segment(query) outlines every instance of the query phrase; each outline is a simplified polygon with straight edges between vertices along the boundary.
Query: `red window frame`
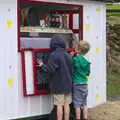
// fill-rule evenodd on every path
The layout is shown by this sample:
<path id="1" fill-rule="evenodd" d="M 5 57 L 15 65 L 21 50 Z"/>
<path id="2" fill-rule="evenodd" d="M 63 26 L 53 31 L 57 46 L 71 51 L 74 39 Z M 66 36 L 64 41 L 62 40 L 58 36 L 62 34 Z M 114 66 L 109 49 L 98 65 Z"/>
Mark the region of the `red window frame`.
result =
<path id="1" fill-rule="evenodd" d="M 22 49 L 21 52 L 21 58 L 22 70 L 22 74 L 23 78 L 22 76 L 23 80 L 23 92 L 24 96 L 31 96 L 43 94 L 48 94 L 49 92 L 48 91 L 38 90 L 37 89 L 37 75 L 36 62 L 36 58 L 35 53 L 38 52 L 50 52 L 50 49 L 47 48 L 43 49 L 34 49 L 29 48 L 25 49 Z M 34 93 L 33 94 L 29 94 L 27 93 L 26 82 L 26 76 L 25 72 L 26 74 L 25 65 L 25 51 L 29 51 L 32 52 L 32 58 L 33 62 L 32 60 L 33 69 L 33 73 L 34 87 Z"/>
<path id="2" fill-rule="evenodd" d="M 70 22 L 69 27 L 72 29 L 73 33 L 78 33 L 80 34 L 80 38 L 82 41 L 83 37 L 83 6 L 81 5 L 69 4 L 63 3 L 47 2 L 40 1 L 28 0 L 17 0 L 17 23 L 18 27 L 17 25 L 18 29 L 18 52 L 22 53 L 21 54 L 21 58 L 22 70 L 23 88 L 23 92 L 24 96 L 33 96 L 43 94 L 47 94 L 50 92 L 46 91 L 41 91 L 36 89 L 37 87 L 36 69 L 36 62 L 35 53 L 38 52 L 47 52 L 51 50 L 49 49 L 30 49 L 32 48 L 22 49 L 20 47 L 20 2 L 33 3 L 44 4 L 42 5 L 47 4 L 52 4 L 54 3 L 55 5 L 68 6 L 75 6 L 80 8 L 79 12 L 78 10 L 74 10 L 70 11 L 72 10 L 65 11 L 67 10 L 63 11 L 65 10 L 61 11 L 57 11 L 55 12 L 60 12 L 69 13 L 70 17 L 69 22 L 69 24 Z M 34 81 L 34 93 L 32 94 L 27 94 L 26 87 L 26 77 L 25 72 L 26 74 L 25 67 L 25 51 L 30 51 L 32 52 L 33 64 L 34 68 L 33 66 L 33 71 L 34 75 L 33 73 L 34 79 L 33 77 Z M 80 13 L 79 16 L 79 29 L 73 29 L 73 14 L 75 13 Z M 69 47 L 68 51 L 70 51 L 74 49 L 70 49 Z"/>
<path id="3" fill-rule="evenodd" d="M 31 96 L 43 94 L 49 94 L 49 91 L 42 90 L 38 90 L 37 87 L 38 83 L 37 85 L 37 68 L 36 64 L 37 66 L 36 59 L 36 55 L 34 55 L 38 52 L 50 52 L 50 49 L 49 48 L 35 49 L 28 48 L 26 49 L 22 49 L 21 52 L 21 57 L 22 71 L 23 85 L 23 92 L 24 96 Z M 26 74 L 25 61 L 25 52 L 28 51 L 32 52 L 32 61 L 33 59 L 32 63 L 33 69 L 33 73 L 34 87 L 34 93 L 33 94 L 29 94 L 27 93 L 26 80 L 26 76 L 25 72 Z M 69 52 L 74 50 L 75 49 L 69 48 L 66 50 Z"/>

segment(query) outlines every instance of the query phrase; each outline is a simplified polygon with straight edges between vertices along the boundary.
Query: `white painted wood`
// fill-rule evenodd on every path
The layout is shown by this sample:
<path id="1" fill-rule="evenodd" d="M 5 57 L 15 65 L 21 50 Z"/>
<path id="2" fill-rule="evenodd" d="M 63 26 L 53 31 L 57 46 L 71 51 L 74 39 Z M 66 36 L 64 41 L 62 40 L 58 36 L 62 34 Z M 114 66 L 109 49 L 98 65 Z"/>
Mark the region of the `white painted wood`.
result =
<path id="1" fill-rule="evenodd" d="M 26 78 L 26 85 L 27 91 L 26 89 L 28 95 L 29 94 L 34 94 L 34 82 L 33 69 L 30 68 L 33 68 L 33 64 L 32 61 L 33 63 L 32 59 L 33 61 L 32 56 L 32 52 L 27 51 L 26 53 L 25 51 L 25 64 Z"/>
<path id="2" fill-rule="evenodd" d="M 87 3 L 84 7 L 84 40 L 88 40 L 91 45 L 91 49 L 87 56 L 91 62 L 91 74 L 89 82 L 89 88 L 88 105 L 89 107 L 93 107 L 97 105 L 105 102 L 106 100 L 106 80 L 106 64 L 106 56 L 105 58 L 106 50 L 106 43 L 105 45 L 106 38 L 105 40 L 106 29 L 105 31 L 106 25 L 105 23 L 106 19 L 105 8 L 104 4 L 100 4 L 96 5 L 97 4 L 91 5 L 87 5 Z M 89 24 L 90 26 L 90 30 L 87 30 L 86 25 Z M 100 13 L 98 12 L 99 10 L 100 12 Z"/>

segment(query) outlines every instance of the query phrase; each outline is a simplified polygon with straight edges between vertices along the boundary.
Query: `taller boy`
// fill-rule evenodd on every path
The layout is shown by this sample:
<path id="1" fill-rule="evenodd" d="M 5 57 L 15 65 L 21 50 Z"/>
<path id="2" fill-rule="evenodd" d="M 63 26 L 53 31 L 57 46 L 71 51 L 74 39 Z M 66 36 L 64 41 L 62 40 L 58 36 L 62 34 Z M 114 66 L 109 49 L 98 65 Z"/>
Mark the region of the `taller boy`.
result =
<path id="1" fill-rule="evenodd" d="M 66 47 L 66 42 L 65 38 L 61 35 L 56 35 L 52 37 L 50 46 L 52 50 L 51 55 L 50 53 L 48 64 L 43 64 L 43 62 L 41 61 L 39 61 L 39 65 L 40 65 L 43 71 L 49 73 L 51 76 L 51 82 L 50 80 L 51 86 L 51 91 L 53 95 L 54 106 L 55 104 L 57 107 L 57 120 L 62 120 L 63 114 L 63 106 L 64 108 L 64 120 L 69 120 L 69 116 L 70 110 L 69 105 L 72 101 L 71 95 L 72 89 L 72 59 L 68 53 L 67 54 Z"/>

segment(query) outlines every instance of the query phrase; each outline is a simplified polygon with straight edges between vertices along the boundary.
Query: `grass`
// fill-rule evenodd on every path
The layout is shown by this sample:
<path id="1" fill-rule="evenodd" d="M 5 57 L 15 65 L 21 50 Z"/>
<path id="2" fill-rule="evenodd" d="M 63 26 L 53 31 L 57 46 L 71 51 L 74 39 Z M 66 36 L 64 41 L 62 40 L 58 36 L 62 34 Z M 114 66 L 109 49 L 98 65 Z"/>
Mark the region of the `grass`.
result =
<path id="1" fill-rule="evenodd" d="M 116 10 L 120 10 L 120 4 L 108 4 L 107 6 L 107 10 L 114 10 L 112 11 Z M 120 12 L 115 12 L 117 11 L 113 12 L 107 12 L 107 16 L 109 17 L 110 16 L 119 16 L 120 18 Z"/>
<path id="2" fill-rule="evenodd" d="M 114 11 L 116 12 L 107 12 L 107 19 L 110 24 L 120 24 L 120 12 L 118 12 Z M 120 4 L 108 4 L 107 6 L 107 10 L 120 10 Z"/>
<path id="3" fill-rule="evenodd" d="M 107 6 L 107 10 L 120 10 L 120 4 L 108 4 Z"/>
<path id="4" fill-rule="evenodd" d="M 120 73 L 116 72 L 112 72 L 110 73 L 109 71 L 108 75 L 107 88 L 107 93 L 108 99 L 120 97 Z"/>
<path id="5" fill-rule="evenodd" d="M 117 16 L 110 16 L 106 18 L 108 19 L 107 20 L 109 24 L 114 25 L 112 24 L 116 24 L 120 25 L 120 15 L 119 17 Z"/>
<path id="6" fill-rule="evenodd" d="M 120 12 L 107 12 L 107 16 L 109 17 L 110 16 L 116 16 L 120 17 Z"/>
<path id="7" fill-rule="evenodd" d="M 107 84 L 107 95 L 108 99 L 110 99 L 120 97 L 120 72 L 112 70 L 112 71 L 111 73 L 110 70 L 111 68 L 109 68 L 107 76 L 107 81 L 108 79 Z M 120 12 L 107 12 L 107 19 L 110 25 L 111 24 L 120 24 Z M 110 4 L 108 5 L 107 6 L 107 10 L 120 10 L 120 4 Z M 115 65 L 114 67 L 113 65 L 112 68 L 113 69 L 115 69 Z M 119 67 L 116 68 L 117 69 L 119 69 Z"/>

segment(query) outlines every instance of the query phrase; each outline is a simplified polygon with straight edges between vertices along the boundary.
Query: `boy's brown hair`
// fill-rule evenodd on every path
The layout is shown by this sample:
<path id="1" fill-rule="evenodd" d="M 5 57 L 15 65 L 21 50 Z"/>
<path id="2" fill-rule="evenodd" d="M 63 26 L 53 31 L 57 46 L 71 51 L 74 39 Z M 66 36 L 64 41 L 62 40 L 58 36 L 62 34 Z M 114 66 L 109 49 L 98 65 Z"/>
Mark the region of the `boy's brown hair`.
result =
<path id="1" fill-rule="evenodd" d="M 80 54 L 85 55 L 87 52 L 88 54 L 88 52 L 90 49 L 90 45 L 87 41 L 81 40 L 80 41 L 76 49 L 77 53 Z"/>

